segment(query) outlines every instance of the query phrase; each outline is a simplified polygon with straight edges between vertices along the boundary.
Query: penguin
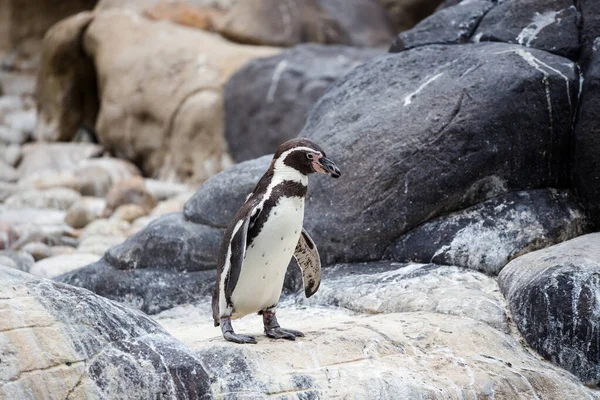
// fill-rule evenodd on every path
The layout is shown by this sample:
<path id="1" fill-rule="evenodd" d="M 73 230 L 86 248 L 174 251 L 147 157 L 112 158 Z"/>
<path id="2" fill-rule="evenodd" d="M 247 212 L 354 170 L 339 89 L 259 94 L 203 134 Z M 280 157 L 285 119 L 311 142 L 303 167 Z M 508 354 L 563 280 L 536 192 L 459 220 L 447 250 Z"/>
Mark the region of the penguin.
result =
<path id="1" fill-rule="evenodd" d="M 217 278 L 212 300 L 213 317 L 215 326 L 220 325 L 224 339 L 237 343 L 257 343 L 253 336 L 235 334 L 231 321 L 255 312 L 262 316 L 265 334 L 270 338 L 292 340 L 304 336 L 302 332 L 280 328 L 276 316 L 276 307 L 280 297 L 288 265 L 293 255 L 301 269 L 306 298 L 311 296 L 319 289 L 321 274 L 321 264 L 316 244 L 303 228 L 304 202 L 307 192 L 308 176 L 315 171 L 338 179 L 342 175 L 337 166 L 327 158 L 322 148 L 306 138 L 296 138 L 283 143 L 276 152 L 267 171 L 258 182 L 230 223 L 224 234 L 217 261 Z"/>

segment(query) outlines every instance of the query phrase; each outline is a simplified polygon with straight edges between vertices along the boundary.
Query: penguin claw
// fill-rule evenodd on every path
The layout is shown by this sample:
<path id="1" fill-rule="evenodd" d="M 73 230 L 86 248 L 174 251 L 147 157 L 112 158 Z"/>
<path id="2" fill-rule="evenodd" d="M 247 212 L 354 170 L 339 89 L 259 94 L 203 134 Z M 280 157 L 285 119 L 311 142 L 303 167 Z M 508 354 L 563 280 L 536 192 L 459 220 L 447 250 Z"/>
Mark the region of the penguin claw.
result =
<path id="1" fill-rule="evenodd" d="M 269 328 L 271 329 L 265 330 L 265 334 L 269 337 L 275 339 L 283 339 L 294 340 L 298 337 L 303 337 L 304 335 L 303 333 L 298 331 L 280 328 Z"/>
<path id="2" fill-rule="evenodd" d="M 256 344 L 257 342 L 255 338 L 251 336 L 241 335 L 237 334 L 233 332 L 229 331 L 224 333 L 223 336 L 227 341 L 229 341 L 240 344 Z"/>

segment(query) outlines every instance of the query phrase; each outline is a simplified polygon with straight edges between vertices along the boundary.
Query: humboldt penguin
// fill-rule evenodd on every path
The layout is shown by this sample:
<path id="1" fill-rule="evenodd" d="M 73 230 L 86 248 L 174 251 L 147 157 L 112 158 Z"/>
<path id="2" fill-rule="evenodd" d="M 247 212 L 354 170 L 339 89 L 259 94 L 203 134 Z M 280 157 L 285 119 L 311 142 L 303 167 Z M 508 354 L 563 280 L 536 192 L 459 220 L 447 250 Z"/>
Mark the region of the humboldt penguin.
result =
<path id="1" fill-rule="evenodd" d="M 265 333 L 269 338 L 294 340 L 304 334 L 300 332 L 279 327 L 276 316 L 276 306 L 280 297 L 287 268 L 292 256 L 296 259 L 302 273 L 305 295 L 309 298 L 319 289 L 321 274 L 321 265 L 317 247 L 307 232 L 303 229 L 304 203 L 307 192 L 308 176 L 315 171 L 338 179 L 342 175 L 337 166 L 327 158 L 322 148 L 306 138 L 296 138 L 283 143 L 276 152 L 267 171 L 259 181 L 225 231 L 217 262 L 217 278 L 212 300 L 213 317 L 215 326 L 221 326 L 223 336 L 226 340 L 238 343 L 257 343 L 253 336 L 235 334 L 231 321 L 255 312 L 262 315 Z"/>

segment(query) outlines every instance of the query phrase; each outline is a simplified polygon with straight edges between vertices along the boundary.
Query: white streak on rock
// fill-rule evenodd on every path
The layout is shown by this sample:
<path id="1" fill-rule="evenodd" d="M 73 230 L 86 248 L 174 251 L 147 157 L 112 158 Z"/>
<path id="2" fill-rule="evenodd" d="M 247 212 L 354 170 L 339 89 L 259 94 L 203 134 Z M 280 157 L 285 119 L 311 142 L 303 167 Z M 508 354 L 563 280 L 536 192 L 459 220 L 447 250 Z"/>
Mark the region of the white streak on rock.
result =
<path id="1" fill-rule="evenodd" d="M 408 94 L 404 99 L 404 106 L 407 106 L 411 104 L 412 100 L 412 98 L 422 91 L 425 87 L 436 80 L 444 74 L 442 73 L 438 73 L 427 80 L 413 92 Z"/>
<path id="2" fill-rule="evenodd" d="M 277 65 L 274 71 L 270 86 L 268 91 L 267 98 L 267 102 L 273 102 L 275 93 L 276 92 L 281 75 L 287 67 L 287 61 L 282 59 Z"/>
<path id="3" fill-rule="evenodd" d="M 532 41 L 536 39 L 538 34 L 545 28 L 550 25 L 556 22 L 559 11 L 549 11 L 542 14 L 536 12 L 531 23 L 526 26 L 519 34 L 516 39 L 519 44 L 524 46 L 530 47 Z"/>

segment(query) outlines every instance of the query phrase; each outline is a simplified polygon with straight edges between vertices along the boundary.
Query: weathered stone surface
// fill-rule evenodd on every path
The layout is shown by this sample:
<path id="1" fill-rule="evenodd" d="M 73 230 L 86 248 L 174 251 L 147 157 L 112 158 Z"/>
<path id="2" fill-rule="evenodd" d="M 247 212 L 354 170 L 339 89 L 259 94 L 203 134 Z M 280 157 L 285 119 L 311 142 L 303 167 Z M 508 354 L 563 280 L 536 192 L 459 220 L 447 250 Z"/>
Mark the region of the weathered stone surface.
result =
<path id="1" fill-rule="evenodd" d="M 81 198 L 80 194 L 71 189 L 63 188 L 53 188 L 55 189 L 39 190 L 31 189 L 15 193 L 5 200 L 5 204 L 7 207 L 16 208 L 51 208 L 61 210 L 67 210 Z"/>
<path id="2" fill-rule="evenodd" d="M 3 300 L 1 306 L 3 317 L 0 321 L 0 353 L 4 367 L 0 380 L 0 397 L 8 399 L 35 398 L 67 399 L 72 398 L 106 399 L 111 398 L 188 398 L 200 399 L 211 392 L 210 383 L 200 360 L 182 344 L 164 331 L 158 324 L 143 314 L 97 296 L 85 290 L 37 278 L 0 266 L 0 296 Z"/>
<path id="3" fill-rule="evenodd" d="M 510 310 L 519 329 L 528 343 L 532 347 L 546 358 L 577 375 L 584 382 L 591 385 L 597 385 L 600 381 L 600 278 L 600 233 L 587 235 L 541 250 L 527 254 L 514 260 L 505 267 L 499 276 L 499 283 L 502 291 L 509 303 Z"/>
<path id="4" fill-rule="evenodd" d="M 572 0 L 553 0 L 549 1 L 529 0 L 511 0 L 498 3 L 481 21 L 474 36 L 474 40 L 487 41 L 498 41 L 519 44 L 548 51 L 572 59 L 576 58 L 579 48 L 579 31 L 578 27 L 579 13 Z"/>
<path id="5" fill-rule="evenodd" d="M 560 192 L 550 189 L 541 189 L 525 192 L 509 193 L 443 217 L 427 222 L 404 235 L 386 250 L 385 258 L 401 261 L 431 262 L 438 264 L 455 265 L 479 270 L 496 275 L 510 260 L 523 254 L 574 238 L 588 232 L 590 226 L 584 212 L 569 192 Z"/>
<path id="6" fill-rule="evenodd" d="M 38 110 L 39 116 L 35 130 L 35 135 L 38 140 L 47 141 L 68 141 L 74 137 L 80 125 L 85 124 L 92 127 L 95 121 L 98 108 L 98 97 L 94 66 L 91 59 L 83 52 L 81 40 L 85 31 L 93 19 L 93 14 L 89 12 L 83 12 L 64 20 L 52 27 L 44 38 L 42 57 L 38 74 L 36 88 L 36 96 L 38 100 Z"/>
<path id="7" fill-rule="evenodd" d="M 600 228 L 600 159 L 598 155 L 600 151 L 600 127 L 597 122 L 600 118 L 600 38 L 597 38 L 585 75 L 582 88 L 578 116 L 574 131 L 573 183 L 575 190 L 589 211 L 596 228 Z"/>
<path id="8" fill-rule="evenodd" d="M 222 340 L 219 329 L 210 324 L 209 304 L 203 304 L 202 308 L 184 307 L 168 311 L 158 316 L 158 320 L 168 331 L 188 345 L 202 361 L 213 384 L 216 396 L 231 396 L 292 398 L 326 398 L 391 399 L 446 398 L 450 399 L 501 398 L 561 399 L 598 398 L 596 392 L 581 385 L 574 376 L 542 360 L 522 347 L 518 340 L 481 322 L 468 318 L 421 312 L 394 313 L 381 315 L 352 314 L 339 309 L 288 305 L 279 309 L 279 320 L 282 326 L 304 331 L 306 336 L 293 342 L 272 340 L 263 336 L 261 317 L 253 315 L 233 322 L 238 332 L 257 336 L 258 345 L 240 346 Z"/>
<path id="9" fill-rule="evenodd" d="M 268 168 L 273 155 L 267 155 L 260 158 L 235 165 L 231 167 L 205 182 L 191 199 L 184 205 L 184 215 L 186 220 L 196 223 L 219 228 L 226 228 L 237 211 L 244 203 L 246 196 L 251 193 L 258 181 Z"/>
<path id="10" fill-rule="evenodd" d="M 279 46 L 292 46 L 300 43 L 309 42 L 328 44 L 342 44 L 362 46 L 388 45 L 395 32 L 392 22 L 384 9 L 374 0 L 301 0 L 290 0 L 283 2 L 276 0 L 243 0 L 235 4 L 216 28 L 224 36 L 236 42 L 253 44 Z"/>
<path id="11" fill-rule="evenodd" d="M 391 16 L 399 32 L 404 31 L 413 27 L 419 22 L 434 12 L 436 8 L 444 1 L 442 0 L 378 0 L 388 12 Z"/>
<path id="12" fill-rule="evenodd" d="M 309 299 L 305 299 L 301 294 L 298 300 L 310 305 L 333 305 L 361 313 L 370 314 L 423 311 L 467 317 L 484 322 L 497 329 L 508 332 L 504 301 L 495 280 L 480 273 L 452 266 L 441 266 L 433 264 L 401 264 L 386 262 L 376 262 L 360 264 L 342 264 L 325 269 L 319 291 Z"/>
<path id="13" fill-rule="evenodd" d="M 483 17 L 494 5 L 490 0 L 473 0 L 475 1 L 463 2 L 451 7 L 444 8 L 423 20 L 413 28 L 403 32 L 398 35 L 392 44 L 389 52 L 398 52 L 415 47 L 431 44 L 456 44 L 468 42 L 474 34 L 477 27 Z"/>
<path id="14" fill-rule="evenodd" d="M 275 152 L 280 144 L 297 136 L 304 124 L 309 111 L 331 83 L 365 61 L 381 54 L 381 50 L 356 48 L 343 46 L 299 45 L 274 56 L 251 61 L 232 76 L 225 87 L 225 135 L 230 153 L 235 161 L 240 162 Z"/>
<path id="15" fill-rule="evenodd" d="M 146 175 L 161 179 L 201 182 L 230 164 L 223 135 L 222 87 L 232 73 L 251 59 L 275 54 L 279 50 L 272 48 L 235 45 L 214 34 L 186 28 L 164 22 L 153 22 L 130 12 L 111 10 L 97 14 L 84 35 L 84 50 L 93 57 L 98 79 L 102 83 L 99 95 L 101 106 L 95 127 L 99 141 L 118 157 L 134 161 Z M 156 58 L 166 61 L 157 64 Z"/>
<path id="16" fill-rule="evenodd" d="M 101 256 L 95 254 L 81 253 L 76 253 L 72 254 L 69 254 L 45 258 L 42 260 L 36 262 L 30 269 L 29 273 L 44 278 L 53 278 L 96 262 L 100 259 Z"/>

